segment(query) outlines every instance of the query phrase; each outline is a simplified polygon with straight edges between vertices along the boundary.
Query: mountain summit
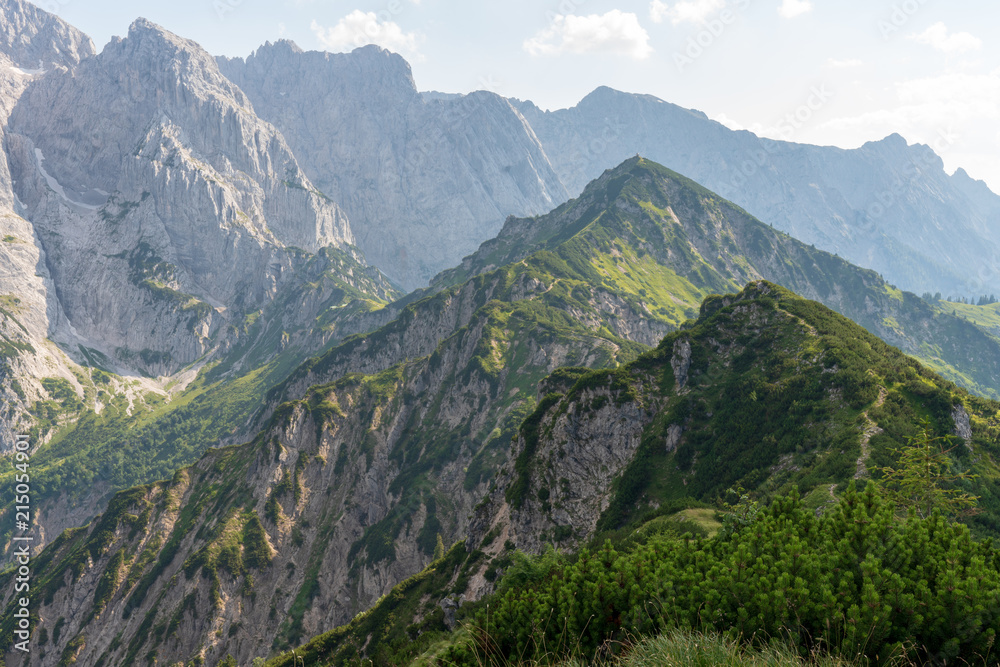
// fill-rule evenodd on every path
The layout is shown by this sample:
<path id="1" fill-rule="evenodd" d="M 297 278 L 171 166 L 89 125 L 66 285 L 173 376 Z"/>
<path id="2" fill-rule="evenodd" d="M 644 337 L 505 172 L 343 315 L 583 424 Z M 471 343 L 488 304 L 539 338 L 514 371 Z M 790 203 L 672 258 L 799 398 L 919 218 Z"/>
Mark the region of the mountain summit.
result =
<path id="1" fill-rule="evenodd" d="M 634 156 L 587 185 L 580 196 L 545 215 L 532 218 L 509 218 L 500 233 L 457 267 L 436 277 L 434 285 L 452 284 L 536 253 L 552 252 L 567 262 L 585 283 L 629 285 L 625 298 L 636 312 L 677 327 L 696 312 L 701 299 L 710 294 L 736 290 L 750 281 L 766 279 L 822 303 L 861 324 L 874 334 L 925 361 L 948 377 L 980 392 L 994 395 L 1000 384 L 1000 347 L 994 338 L 967 321 L 938 311 L 918 297 L 888 284 L 878 274 L 799 241 L 754 218 L 746 211 L 689 179 L 643 157 Z"/>
<path id="2" fill-rule="evenodd" d="M 100 55 L 83 61 L 74 71 L 54 70 L 37 79 L 20 99 L 10 118 L 8 150 L 17 193 L 47 255 L 62 308 L 76 332 L 63 341 L 73 350 L 81 343 L 128 367 L 138 367 L 154 375 L 169 373 L 205 354 L 230 311 L 255 310 L 270 298 L 293 266 L 293 246 L 313 253 L 326 245 L 345 246 L 355 241 L 343 211 L 308 180 L 278 130 L 255 116 L 251 103 L 238 87 L 220 73 L 214 59 L 193 42 L 176 36 L 143 18 L 133 22 L 127 37 L 113 39 Z"/>
<path id="3" fill-rule="evenodd" d="M 72 68 L 82 60 L 93 56 L 96 52 L 92 40 L 86 35 L 57 17 L 24 0 L 0 0 L 0 51 L 11 59 L 15 65 L 27 70 L 47 70 L 54 66 Z"/>

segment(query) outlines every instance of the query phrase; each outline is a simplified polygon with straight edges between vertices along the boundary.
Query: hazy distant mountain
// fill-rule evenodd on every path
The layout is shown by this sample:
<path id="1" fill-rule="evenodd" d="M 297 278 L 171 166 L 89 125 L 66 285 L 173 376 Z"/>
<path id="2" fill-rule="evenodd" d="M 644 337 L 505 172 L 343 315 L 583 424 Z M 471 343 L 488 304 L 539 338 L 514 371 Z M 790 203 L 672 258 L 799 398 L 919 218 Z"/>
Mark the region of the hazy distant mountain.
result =
<path id="1" fill-rule="evenodd" d="M 408 64 L 400 56 L 371 45 L 347 54 L 304 52 L 288 40 L 263 45 L 247 59 L 218 58 L 222 72 L 245 91 L 260 116 L 275 125 L 287 139 L 303 167 L 318 188 L 345 207 L 359 245 L 370 261 L 408 288 L 425 285 L 432 276 L 455 263 L 497 232 L 507 214 L 542 214 L 568 197 L 532 130 L 508 100 L 487 91 L 464 95 L 421 95 L 415 87 Z"/>
<path id="2" fill-rule="evenodd" d="M 514 102 L 537 134 L 566 188 L 575 193 L 605 169 L 632 155 L 641 154 L 693 179 L 748 210 L 751 214 L 798 238 L 881 273 L 888 281 L 910 291 L 973 294 L 994 291 L 1000 286 L 1000 198 L 963 172 L 948 176 L 939 157 L 927 146 L 910 146 L 897 134 L 852 150 L 761 139 L 747 131 L 733 131 L 696 111 L 688 110 L 648 95 L 629 94 L 601 87 L 570 109 L 543 112 L 530 102 Z"/>
<path id="3" fill-rule="evenodd" d="M 1000 291 L 1000 198 L 962 172 L 948 176 L 939 157 L 927 146 L 908 146 L 897 134 L 852 150 L 762 139 L 746 131 L 733 131 L 696 111 L 685 109 L 648 95 L 627 94 L 602 86 L 571 108 L 546 113 L 529 101 L 507 100 L 486 92 L 463 95 L 416 92 L 407 63 L 400 57 L 371 46 L 344 55 L 302 51 L 288 41 L 266 44 L 245 60 L 220 58 L 221 71 L 245 90 L 259 114 L 282 130 L 312 181 L 346 208 L 361 246 L 375 263 L 409 287 L 421 285 L 434 273 L 451 265 L 497 231 L 502 216 L 541 213 L 631 155 L 642 154 L 698 181 L 777 228 L 876 271 L 905 290 L 960 294 Z"/>
<path id="4" fill-rule="evenodd" d="M 468 95 L 420 95 L 415 87 L 408 63 L 399 56 L 372 45 L 347 54 L 304 52 L 288 40 L 263 46 L 247 58 L 219 58 L 221 70 L 247 93 L 258 113 L 281 130 L 315 185 L 345 207 L 359 245 L 369 260 L 408 288 L 419 287 L 498 232 L 506 215 L 543 213 L 568 197 L 532 130 L 507 99 L 482 91 Z"/>

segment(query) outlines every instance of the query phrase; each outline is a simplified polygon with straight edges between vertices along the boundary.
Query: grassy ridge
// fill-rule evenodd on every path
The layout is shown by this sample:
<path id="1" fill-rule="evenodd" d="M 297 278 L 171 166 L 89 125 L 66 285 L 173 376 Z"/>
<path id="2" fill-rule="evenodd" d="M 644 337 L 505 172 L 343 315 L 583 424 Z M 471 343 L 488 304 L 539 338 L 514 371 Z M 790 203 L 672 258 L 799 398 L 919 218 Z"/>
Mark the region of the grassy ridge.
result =
<path id="1" fill-rule="evenodd" d="M 638 157 L 629 159 L 590 184 L 581 196 L 541 217 L 508 220 L 500 234 L 455 269 L 440 274 L 437 285 L 452 285 L 491 269 L 499 262 L 517 262 L 542 252 L 551 253 L 573 270 L 574 276 L 591 285 L 614 283 L 623 298 L 650 317 L 676 326 L 695 314 L 705 295 L 736 290 L 752 280 L 764 278 L 805 297 L 819 301 L 859 323 L 874 334 L 924 361 L 945 377 L 981 395 L 1000 397 L 1000 341 L 996 336 L 995 305 L 972 312 L 961 304 L 930 305 L 915 295 L 898 290 L 875 273 L 807 245 L 760 222 L 735 205 L 682 176 L 651 161 Z"/>

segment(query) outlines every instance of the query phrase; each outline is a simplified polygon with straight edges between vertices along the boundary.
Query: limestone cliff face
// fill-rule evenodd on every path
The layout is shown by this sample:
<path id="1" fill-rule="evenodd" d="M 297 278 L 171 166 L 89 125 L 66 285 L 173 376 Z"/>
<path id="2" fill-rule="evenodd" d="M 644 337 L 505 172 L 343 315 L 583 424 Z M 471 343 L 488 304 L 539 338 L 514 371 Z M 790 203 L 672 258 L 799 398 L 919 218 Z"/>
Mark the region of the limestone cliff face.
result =
<path id="1" fill-rule="evenodd" d="M 28 2 L 21 0 L 0 0 L 0 50 L 10 58 L 17 67 L 27 70 L 45 70 L 55 66 L 71 68 L 82 60 L 95 54 L 95 48 L 90 38 L 57 17 Z"/>
<path id="2" fill-rule="evenodd" d="M 422 96 L 415 88 L 408 64 L 399 56 L 372 45 L 348 54 L 303 52 L 291 42 L 267 43 L 246 59 L 219 59 L 221 71 L 245 91 L 259 114 L 282 131 L 312 182 L 346 209 L 361 248 L 373 263 L 408 288 L 424 285 L 433 275 L 451 266 L 497 232 L 506 215 L 543 213 L 565 199 L 567 194 L 530 127 L 509 101 L 488 91 L 453 97 Z"/>
<path id="3" fill-rule="evenodd" d="M 215 61 L 196 45 L 141 19 L 97 57 L 88 38 L 55 17 L 23 2 L 2 2 L 0 14 L 0 200 L 0 451 L 5 452 L 18 432 L 31 433 L 36 448 L 90 409 L 100 414 L 114 395 L 126 398 L 128 415 L 148 409 L 144 402 L 182 391 L 206 362 L 224 359 L 233 373 L 255 368 L 291 346 L 303 358 L 339 337 L 377 327 L 387 319 L 368 312 L 399 294 L 358 252 L 344 212 L 306 179 L 279 132 L 255 116 L 246 95 L 219 73 Z M 75 487 L 39 501 L 35 536 L 38 547 L 100 512 L 114 487 L 103 476 L 86 490 Z"/>
<path id="4" fill-rule="evenodd" d="M 237 87 L 220 74 L 214 60 L 198 46 L 141 19 L 133 24 L 126 39 L 114 39 L 99 56 L 83 61 L 75 71 L 54 70 L 32 82 L 11 115 L 6 145 L 17 194 L 45 252 L 61 305 L 79 338 L 119 363 L 155 375 L 169 374 L 208 352 L 229 311 L 253 311 L 271 298 L 294 267 L 292 245 L 313 252 L 326 245 L 342 246 L 354 242 L 345 214 L 307 180 L 278 131 L 255 116 L 250 102 Z"/>
<path id="5" fill-rule="evenodd" d="M 50 398 L 41 382 L 42 378 L 57 378 L 71 384 L 82 397 L 83 393 L 72 370 L 75 365 L 65 354 L 48 341 L 50 332 L 69 333 L 68 322 L 56 297 L 46 254 L 32 224 L 26 219 L 27 209 L 14 193 L 14 181 L 7 159 L 0 159 L 0 403 L 0 452 L 9 451 L 16 433 L 26 433 L 35 421 L 29 412 L 35 401 Z M 67 71 L 95 53 L 89 38 L 56 17 L 20 0 L 4 0 L 0 5 L 0 146 L 8 143 L 6 126 L 8 117 L 27 87 L 49 70 Z"/>

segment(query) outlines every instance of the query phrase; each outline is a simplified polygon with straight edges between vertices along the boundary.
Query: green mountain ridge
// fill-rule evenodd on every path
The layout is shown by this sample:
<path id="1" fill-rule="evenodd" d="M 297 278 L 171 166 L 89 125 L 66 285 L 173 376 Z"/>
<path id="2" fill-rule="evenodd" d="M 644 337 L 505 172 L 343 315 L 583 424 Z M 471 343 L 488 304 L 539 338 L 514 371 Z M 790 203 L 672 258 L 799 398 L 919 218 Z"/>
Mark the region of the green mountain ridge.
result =
<path id="1" fill-rule="evenodd" d="M 665 167 L 637 156 L 604 173 L 577 197 L 546 215 L 533 218 L 509 218 L 500 234 L 456 267 L 437 276 L 434 286 L 448 285 L 540 251 L 554 251 L 585 279 L 604 282 L 624 252 L 632 253 L 640 259 L 622 284 L 631 303 L 647 309 L 652 317 L 678 325 L 694 313 L 707 294 L 738 290 L 752 280 L 767 279 L 810 299 L 816 300 L 857 322 L 887 342 L 920 359 L 951 380 L 979 394 L 1000 398 L 1000 344 L 994 336 L 943 307 L 936 308 L 913 294 L 896 289 L 877 274 L 801 242 L 762 223 L 737 206 Z M 640 262 L 647 254 L 652 255 L 655 269 Z"/>
<path id="2" fill-rule="evenodd" d="M 362 350 L 375 368 L 409 350 L 404 333 L 423 346 L 456 311 L 462 324 L 428 353 L 366 376 L 336 370 L 337 380 L 310 388 L 303 398 L 281 404 L 252 443 L 210 451 L 199 463 L 165 482 L 122 493 L 117 516 L 106 513 L 88 529 L 75 532 L 46 549 L 40 576 L 45 593 L 40 614 L 49 617 L 80 589 L 120 567 L 120 584 L 101 610 L 65 624 L 66 636 L 92 636 L 80 659 L 97 660 L 106 653 L 112 664 L 157 650 L 173 655 L 215 654 L 223 645 L 210 628 L 233 617 L 235 608 L 267 625 L 280 608 L 286 621 L 266 631 L 231 630 L 241 640 L 240 659 L 297 641 L 327 626 L 343 622 L 375 601 L 387 588 L 430 561 L 438 534 L 452 540 L 506 454 L 506 446 L 521 420 L 533 407 L 536 382 L 562 364 L 604 366 L 633 358 L 648 348 L 617 336 L 605 326 L 589 327 L 566 314 L 566 300 L 579 285 L 543 272 L 539 267 L 520 263 L 478 277 L 459 289 L 427 297 L 405 308 L 402 321 L 345 341 L 302 369 L 305 373 L 338 359 L 351 366 L 352 352 Z M 257 517 L 275 550 L 272 565 L 263 573 L 234 566 L 220 571 L 220 559 L 230 562 L 231 536 L 242 533 Z M 82 579 L 67 588 L 62 573 L 92 560 Z M 100 619 L 123 615 L 132 612 L 123 626 L 108 626 Z M 202 620 L 185 618 L 186 605 L 197 605 Z M 144 554 L 132 559 L 116 559 L 117 553 Z M 252 592 L 244 591 L 248 574 L 254 581 Z M 247 595 L 263 600 L 247 608 Z M 206 596 L 202 576 L 213 584 Z M 236 590 L 228 574 L 242 579 Z M 580 298 L 576 306 L 593 308 Z"/>
<path id="3" fill-rule="evenodd" d="M 963 444 L 952 452 L 957 464 L 981 475 L 976 487 L 986 511 L 969 521 L 984 534 L 999 535 L 996 459 L 1000 454 L 997 403 L 968 393 L 831 310 L 763 281 L 751 284 L 738 295 L 706 299 L 698 323 L 666 337 L 657 349 L 614 371 L 587 371 L 542 399 L 530 430 L 523 427 L 515 447 L 517 456 L 498 479 L 489 503 L 480 507 L 469 536 L 472 542 L 496 528 L 500 513 L 514 526 L 521 511 L 531 518 L 518 542 L 536 550 L 558 532 L 577 541 L 596 531 L 619 529 L 644 512 L 689 497 L 703 502 L 721 498 L 728 488 L 743 488 L 765 498 L 798 487 L 804 496 L 824 500 L 852 479 L 869 479 L 872 469 L 894 462 L 892 453 L 918 432 L 921 421 L 927 419 L 934 434 L 952 436 Z M 578 440 L 601 418 L 600 409 L 622 416 L 630 409 L 639 417 L 617 436 L 616 458 L 627 463 L 616 467 L 607 461 L 578 466 L 581 478 L 568 477 L 573 493 L 564 497 L 560 458 L 574 459 L 601 451 L 594 446 L 576 452 L 559 439 Z M 576 502 L 592 523 L 571 520 Z M 596 479 L 588 472 L 600 464 L 612 470 Z M 959 425 L 967 422 L 970 429 L 959 438 Z M 551 511 L 562 503 L 561 514 Z"/>
<path id="4" fill-rule="evenodd" d="M 970 525 L 981 534 L 998 535 L 1000 403 L 970 395 L 826 307 L 761 280 L 734 295 L 706 299 L 696 324 L 667 336 L 657 348 L 614 370 L 561 369 L 540 385 L 538 409 L 522 423 L 510 457 L 488 495 L 478 504 L 466 538 L 425 570 L 402 583 L 366 613 L 267 663 L 272 667 L 296 664 L 405 664 L 423 654 L 414 664 L 467 664 L 441 648 L 477 644 L 488 652 L 490 641 L 444 620 L 438 601 L 480 598 L 512 572 L 513 548 L 540 555 L 549 544 L 571 552 L 582 546 L 597 548 L 608 538 L 622 554 L 658 534 L 705 533 L 698 525 L 674 523 L 679 508 L 715 505 L 729 487 L 744 488 L 762 503 L 798 488 L 807 514 L 835 515 L 851 482 L 870 478 L 879 466 L 896 464 L 894 451 L 928 419 L 933 435 L 952 435 L 965 415 L 971 430 L 951 454 L 954 465 L 981 475 L 970 489 L 981 495 L 982 512 Z M 460 613 L 470 622 L 482 605 Z M 540 575 L 555 561 L 540 562 Z M 514 640 L 497 636 L 498 645 Z M 988 543 L 977 548 L 993 554 Z M 521 590 L 516 582 L 504 590 Z"/>

